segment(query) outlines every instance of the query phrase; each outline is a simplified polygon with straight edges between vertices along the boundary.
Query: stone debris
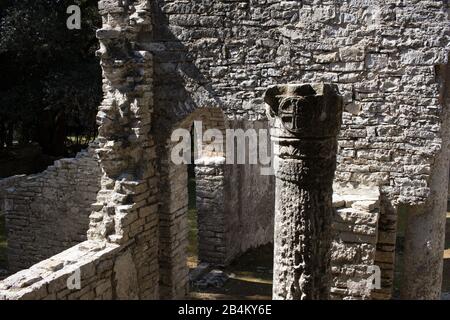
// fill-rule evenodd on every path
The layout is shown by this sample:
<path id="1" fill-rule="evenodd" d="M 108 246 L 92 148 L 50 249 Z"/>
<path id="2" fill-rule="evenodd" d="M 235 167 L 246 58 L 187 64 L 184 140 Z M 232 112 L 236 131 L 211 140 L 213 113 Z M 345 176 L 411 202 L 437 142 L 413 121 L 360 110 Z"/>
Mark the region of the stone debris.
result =
<path id="1" fill-rule="evenodd" d="M 210 269 L 211 268 L 210 264 L 206 263 L 200 263 L 197 267 L 189 272 L 189 280 L 191 284 L 193 284 L 206 274 Z"/>
<path id="2" fill-rule="evenodd" d="M 198 280 L 194 281 L 193 286 L 196 288 L 203 290 L 210 288 L 220 288 L 224 286 L 230 277 L 223 271 L 222 270 L 214 269 L 209 272 Z"/>

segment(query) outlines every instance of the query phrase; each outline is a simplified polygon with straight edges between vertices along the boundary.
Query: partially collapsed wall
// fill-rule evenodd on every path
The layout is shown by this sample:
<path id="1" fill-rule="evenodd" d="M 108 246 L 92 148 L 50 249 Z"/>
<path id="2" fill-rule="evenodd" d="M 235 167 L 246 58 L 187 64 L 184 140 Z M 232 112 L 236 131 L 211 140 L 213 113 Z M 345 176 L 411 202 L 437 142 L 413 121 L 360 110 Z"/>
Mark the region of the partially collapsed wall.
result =
<path id="1" fill-rule="evenodd" d="M 96 195 L 100 188 L 100 168 L 94 153 L 96 145 L 92 145 L 88 150 L 80 152 L 75 158 L 58 160 L 44 172 L 28 176 L 14 176 L 5 180 L 0 193 L 2 209 L 5 215 L 8 241 L 8 263 L 10 272 L 15 272 L 29 267 L 85 240 L 87 231 L 89 227 L 89 217 L 91 210 L 91 206 L 95 201 Z"/>
<path id="2" fill-rule="evenodd" d="M 104 79 L 105 97 L 99 111 L 100 145 L 98 152 L 103 173 L 102 184 L 93 212 L 88 237 L 97 246 L 110 248 L 115 261 L 123 253 L 133 272 L 116 272 L 121 281 L 105 282 L 105 287 L 117 292 L 116 283 L 136 283 L 135 292 L 121 291 L 129 297 L 148 298 L 172 298 L 185 296 L 187 289 L 187 268 L 184 264 L 186 214 L 184 198 L 178 196 L 181 177 L 169 162 L 167 142 L 174 127 L 195 110 L 203 108 L 221 108 L 228 121 L 265 121 L 265 106 L 261 96 L 269 85 L 284 83 L 330 82 L 337 84 L 345 102 L 344 121 L 340 135 L 336 184 L 340 189 L 368 187 L 381 189 L 381 203 L 363 207 L 346 203 L 337 212 L 339 238 L 336 247 L 334 295 L 349 298 L 368 297 L 367 292 L 358 283 L 362 275 L 360 268 L 380 266 L 383 281 L 379 298 L 389 298 L 392 285 L 396 220 L 395 206 L 401 204 L 433 206 L 435 196 L 439 205 L 431 210 L 433 217 L 415 213 L 416 221 L 431 220 L 429 234 L 421 233 L 410 249 L 430 243 L 421 253 L 421 259 L 427 259 L 427 250 L 438 258 L 426 264 L 432 274 L 439 273 L 442 223 L 440 216 L 442 197 L 435 189 L 443 183 L 432 183 L 432 177 L 448 176 L 447 133 L 443 130 L 448 124 L 444 88 L 443 65 L 448 64 L 448 4 L 442 1 L 385 1 L 333 0 L 278 1 L 274 0 L 208 1 L 141 0 L 128 2 L 105 0 L 99 2 L 104 26 L 99 32 Z M 39 284 L 46 284 L 39 298 L 54 298 L 59 291 L 52 283 L 69 275 L 65 266 L 56 274 L 47 274 L 39 267 L 42 273 L 36 277 L 36 269 L 21 274 L 25 279 L 10 278 L 1 284 L 0 297 L 21 298 L 38 290 Z M 425 274 L 416 282 L 430 284 L 430 292 L 410 291 L 418 297 L 434 297 L 440 275 L 430 281 Z M 110 296 L 108 289 L 96 291 L 96 271 L 88 277 L 92 283 L 85 291 L 100 298 Z M 114 269 L 115 262 L 104 263 L 106 278 Z M 103 259 L 92 254 L 86 263 L 95 265 Z M 12 297 L 8 292 L 14 287 L 21 288 Z M 65 293 L 64 297 L 76 298 L 84 297 Z M 71 264 L 59 261 L 58 266 Z M 412 268 L 412 278 L 417 270 Z"/>

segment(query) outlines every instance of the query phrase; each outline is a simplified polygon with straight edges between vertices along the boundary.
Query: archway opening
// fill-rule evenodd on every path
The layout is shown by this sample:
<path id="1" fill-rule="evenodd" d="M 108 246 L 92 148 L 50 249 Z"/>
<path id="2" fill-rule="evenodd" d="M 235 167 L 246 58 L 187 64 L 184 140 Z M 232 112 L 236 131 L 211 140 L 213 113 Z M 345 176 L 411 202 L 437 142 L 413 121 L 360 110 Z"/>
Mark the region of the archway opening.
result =
<path id="1" fill-rule="evenodd" d="M 192 299 L 247 299 L 251 297 L 257 299 L 270 299 L 272 290 L 273 240 L 274 177 L 261 174 L 261 166 L 257 164 L 228 163 L 226 159 L 227 139 L 228 130 L 241 130 L 242 135 L 239 139 L 249 139 L 245 134 L 252 134 L 247 130 L 254 130 L 256 135 L 262 129 L 268 131 L 266 122 L 234 122 L 227 119 L 220 108 L 199 108 L 172 128 L 166 151 L 169 158 L 162 163 L 161 185 L 165 193 L 160 215 L 160 292 L 163 299 L 187 295 Z M 180 143 L 190 137 L 189 157 L 180 147 Z M 183 154 L 191 161 L 175 161 L 170 157 Z M 202 139 L 201 154 L 193 143 Z"/>
<path id="2" fill-rule="evenodd" d="M 195 167 L 194 138 L 195 134 L 193 128 L 191 128 L 191 162 L 187 165 L 188 177 L 187 181 L 188 195 L 188 240 L 189 240 L 187 252 L 187 263 L 190 270 L 195 269 L 198 265 L 199 261 L 198 258 L 198 248 L 199 244 L 198 233 L 198 214 L 196 198 L 196 186 Z"/>

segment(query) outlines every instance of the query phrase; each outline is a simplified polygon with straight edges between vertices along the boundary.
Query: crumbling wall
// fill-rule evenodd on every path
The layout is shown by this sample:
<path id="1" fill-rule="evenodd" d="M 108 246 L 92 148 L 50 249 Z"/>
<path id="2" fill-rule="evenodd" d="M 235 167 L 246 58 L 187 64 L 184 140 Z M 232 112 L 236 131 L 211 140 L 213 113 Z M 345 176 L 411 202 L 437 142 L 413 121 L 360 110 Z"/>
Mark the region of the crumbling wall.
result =
<path id="1" fill-rule="evenodd" d="M 89 215 L 91 211 L 91 206 L 96 200 L 96 195 L 100 188 L 100 168 L 94 154 L 94 145 L 87 150 L 80 152 L 75 158 L 58 160 L 44 172 L 28 176 L 17 176 L 5 179 L 0 185 L 4 184 L 0 193 L 2 208 L 5 214 L 8 239 L 8 253 L 9 271 L 14 272 L 28 267 L 85 240 L 87 231 L 89 227 Z"/>
<path id="2" fill-rule="evenodd" d="M 175 232 L 183 228 L 183 211 L 160 212 L 167 203 L 160 204 L 159 173 L 166 174 L 169 180 L 177 173 L 160 164 L 160 160 L 169 161 L 160 150 L 167 147 L 167 138 L 176 123 L 199 107 L 217 107 L 222 109 L 229 119 L 264 120 L 263 91 L 271 84 L 295 82 L 335 82 L 344 96 L 346 109 L 340 142 L 336 182 L 342 184 L 380 186 L 390 205 L 400 203 L 416 204 L 425 201 L 430 192 L 429 180 L 434 158 L 442 146 L 440 84 L 434 66 L 447 63 L 448 22 L 447 3 L 442 1 L 358 1 L 354 0 L 256 1 L 188 1 L 158 0 L 152 2 L 152 14 L 149 1 L 141 0 L 126 3 L 104 0 L 99 5 L 105 26 L 98 33 L 104 78 L 105 97 L 99 111 L 100 143 L 98 150 L 103 171 L 102 186 L 91 219 L 89 238 L 94 241 L 108 241 L 113 246 L 131 250 L 125 261 L 132 261 L 136 271 L 136 290 L 138 298 L 181 297 L 186 291 L 186 268 L 175 258 L 184 241 L 171 241 L 180 235 Z M 169 269 L 165 275 L 161 271 L 159 248 L 167 251 Z M 43 297 L 59 292 L 58 288 L 47 285 Z M 373 256 L 374 243 L 372 235 L 368 241 L 371 249 L 370 262 Z M 166 223 L 167 233 L 161 236 L 161 220 Z M 168 199 L 177 198 L 176 189 L 172 188 Z M 15 287 L 27 287 L 27 281 Z M 361 228 L 375 229 L 372 224 Z M 153 61 L 155 83 L 153 88 Z M 16 286 L 7 285 L 7 291 Z"/>
<path id="3" fill-rule="evenodd" d="M 103 88 L 104 96 L 97 115 L 99 146 L 96 150 L 102 171 L 101 186 L 90 219 L 90 227 L 87 234 L 89 240 L 100 242 L 104 241 L 118 245 L 122 249 L 129 248 L 129 261 L 134 265 L 136 278 L 133 294 L 141 299 L 156 299 L 159 295 L 159 249 L 158 208 L 159 204 L 158 173 L 156 167 L 157 157 L 154 138 L 150 131 L 153 124 L 153 55 L 141 47 L 142 39 L 147 39 L 151 36 L 152 20 L 149 0 L 125 1 L 101 0 L 99 4 L 99 12 L 102 17 L 103 24 L 101 29 L 97 30 L 97 36 L 100 41 L 100 49 L 96 52 L 100 58 L 103 72 Z M 174 289 L 181 295 L 186 292 L 186 285 L 181 282 L 174 285 Z"/>

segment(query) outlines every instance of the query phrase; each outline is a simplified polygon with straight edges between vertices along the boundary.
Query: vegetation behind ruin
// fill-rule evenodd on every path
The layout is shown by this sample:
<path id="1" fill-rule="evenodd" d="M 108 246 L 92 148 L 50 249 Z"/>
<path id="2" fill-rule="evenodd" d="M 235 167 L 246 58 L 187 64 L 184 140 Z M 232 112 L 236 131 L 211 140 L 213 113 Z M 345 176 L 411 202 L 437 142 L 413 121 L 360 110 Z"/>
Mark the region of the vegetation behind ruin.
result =
<path id="1" fill-rule="evenodd" d="M 0 89 L 0 150 L 17 144 L 25 145 L 35 141 L 39 144 L 44 154 L 58 157 L 72 155 L 88 144 L 96 135 L 95 113 L 101 100 L 101 69 L 95 53 L 99 45 L 94 32 L 101 24 L 96 0 L 0 0 L 0 72 L 1 76 Z M 66 11 L 71 4 L 77 4 L 81 7 L 82 21 L 81 30 L 69 30 L 65 24 L 69 15 Z M 6 157 L 5 150 L 1 156 Z"/>

